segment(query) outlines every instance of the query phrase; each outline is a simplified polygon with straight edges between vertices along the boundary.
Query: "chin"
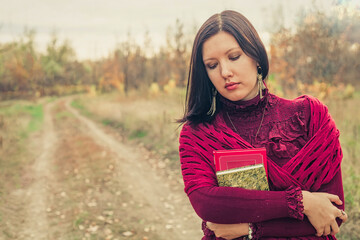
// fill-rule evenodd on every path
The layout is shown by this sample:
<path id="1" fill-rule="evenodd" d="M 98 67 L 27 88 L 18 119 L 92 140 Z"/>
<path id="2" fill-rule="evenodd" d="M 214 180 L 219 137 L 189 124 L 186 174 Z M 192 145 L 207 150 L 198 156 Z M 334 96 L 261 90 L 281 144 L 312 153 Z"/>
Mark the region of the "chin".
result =
<path id="1" fill-rule="evenodd" d="M 243 96 L 237 97 L 239 96 L 229 96 L 231 97 L 227 97 L 227 99 L 234 102 L 243 100 L 245 97 Z"/>

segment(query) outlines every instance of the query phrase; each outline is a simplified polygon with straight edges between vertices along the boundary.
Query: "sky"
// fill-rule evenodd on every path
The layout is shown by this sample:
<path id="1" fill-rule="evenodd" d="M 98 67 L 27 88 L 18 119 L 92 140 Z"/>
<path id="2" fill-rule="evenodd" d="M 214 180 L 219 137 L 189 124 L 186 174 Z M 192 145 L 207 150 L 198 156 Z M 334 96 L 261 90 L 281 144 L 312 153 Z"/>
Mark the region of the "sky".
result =
<path id="1" fill-rule="evenodd" d="M 245 15 L 253 24 L 266 44 L 269 37 L 269 32 L 274 26 L 274 19 L 279 19 L 288 27 L 294 26 L 299 10 L 303 9 L 307 10 L 313 9 L 313 0 L 177 0 L 53 0 L 0 0 L 0 43 L 15 41 L 23 35 L 25 28 L 36 30 L 35 41 L 38 51 L 45 51 L 46 46 L 55 31 L 60 40 L 68 40 L 74 49 L 79 60 L 107 57 L 116 47 L 118 43 L 125 40 L 128 32 L 141 45 L 146 31 L 148 30 L 155 49 L 165 44 L 166 39 L 166 29 L 170 26 L 174 26 L 177 18 L 184 24 L 185 31 L 191 31 L 195 26 L 199 27 L 209 17 L 226 9 L 230 9 L 238 11 Z M 350 2 L 358 8 L 360 4 L 360 0 L 315 0 L 316 6 L 323 11 L 329 11 L 334 6 L 334 2 Z"/>

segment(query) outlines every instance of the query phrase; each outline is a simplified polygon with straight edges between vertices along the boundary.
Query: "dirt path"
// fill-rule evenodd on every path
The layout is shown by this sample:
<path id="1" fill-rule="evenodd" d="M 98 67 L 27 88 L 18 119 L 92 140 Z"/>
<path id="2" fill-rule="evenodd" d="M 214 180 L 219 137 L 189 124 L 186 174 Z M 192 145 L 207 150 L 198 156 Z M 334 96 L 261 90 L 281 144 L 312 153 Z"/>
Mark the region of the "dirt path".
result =
<path id="1" fill-rule="evenodd" d="M 26 170 L 24 176 L 22 176 L 24 184 L 24 188 L 19 188 L 10 193 L 7 200 L 7 206 L 4 212 L 6 227 L 2 231 L 8 239 L 36 239 L 43 240 L 50 239 L 49 234 L 49 227 L 46 210 L 47 208 L 49 192 L 53 184 L 53 165 L 54 153 L 57 138 L 54 129 L 52 116 L 50 112 L 55 102 L 44 106 L 44 120 L 43 125 L 44 131 L 31 136 L 32 140 L 28 144 L 28 154 L 26 157 L 31 164 Z"/>
<path id="2" fill-rule="evenodd" d="M 67 98 L 44 104 L 44 121 L 42 131 L 32 135 L 29 140 L 27 157 L 30 165 L 25 167 L 25 174 L 22 178 L 23 183 L 21 187 L 10 193 L 7 200 L 6 209 L 0 209 L 6 219 L 0 227 L 1 232 L 0 239 L 33 240 L 71 239 L 138 240 L 172 240 L 201 239 L 200 221 L 193 211 L 183 191 L 183 186 L 179 173 L 167 167 L 166 161 L 143 147 L 122 140 L 123 136 L 111 128 L 103 126 L 83 116 L 76 110 L 70 106 L 71 99 Z"/>
<path id="3" fill-rule="evenodd" d="M 57 138 L 54 129 L 52 116 L 50 112 L 55 103 L 45 105 L 44 110 L 44 130 L 40 145 L 42 147 L 39 157 L 36 157 L 31 170 L 34 177 L 32 185 L 28 190 L 26 195 L 29 197 L 26 207 L 26 220 L 22 226 L 22 233 L 20 233 L 19 237 L 25 239 L 45 239 L 49 239 L 49 228 L 46 211 L 47 207 L 47 200 L 48 192 L 52 185 L 53 180 L 52 176 L 53 170 L 53 166 L 54 150 L 57 143 Z"/>
<path id="4" fill-rule="evenodd" d="M 147 160 L 145 156 L 149 154 L 146 150 L 123 144 L 112 136 L 106 133 L 93 122 L 78 113 L 75 109 L 71 108 L 68 101 L 66 105 L 67 110 L 79 119 L 82 125 L 86 126 L 88 134 L 101 146 L 108 149 L 116 154 L 117 158 L 115 167 L 118 171 L 118 175 L 125 188 L 129 188 L 133 199 L 140 202 L 141 206 L 145 206 L 139 212 L 143 217 L 153 221 L 152 227 L 158 234 L 161 239 L 200 239 L 199 223 L 182 191 L 174 191 L 168 180 L 164 178 L 163 174 L 158 172 L 159 170 L 154 169 Z M 129 213 L 129 218 L 130 216 L 134 213 Z M 177 182 L 176 184 L 182 184 Z"/>

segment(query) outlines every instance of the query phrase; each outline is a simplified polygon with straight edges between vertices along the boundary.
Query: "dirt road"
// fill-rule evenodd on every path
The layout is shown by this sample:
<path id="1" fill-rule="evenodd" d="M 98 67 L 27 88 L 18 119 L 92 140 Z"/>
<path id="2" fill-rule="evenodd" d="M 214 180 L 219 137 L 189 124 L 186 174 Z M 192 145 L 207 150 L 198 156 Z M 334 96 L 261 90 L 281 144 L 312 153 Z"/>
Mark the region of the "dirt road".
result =
<path id="1" fill-rule="evenodd" d="M 15 191 L 11 194 L 8 207 L 5 234 L 1 235 L 6 239 L 125 239 L 156 240 L 169 239 L 174 240 L 201 239 L 200 221 L 193 211 L 182 189 L 183 187 L 179 173 L 167 168 L 167 162 L 157 155 L 143 147 L 122 141 L 123 137 L 113 129 L 102 126 L 83 116 L 76 110 L 70 106 L 70 99 L 63 99 L 46 105 L 44 109 L 44 124 L 42 133 L 32 136 L 31 147 L 34 160 L 27 173 L 29 181 L 25 188 Z"/>

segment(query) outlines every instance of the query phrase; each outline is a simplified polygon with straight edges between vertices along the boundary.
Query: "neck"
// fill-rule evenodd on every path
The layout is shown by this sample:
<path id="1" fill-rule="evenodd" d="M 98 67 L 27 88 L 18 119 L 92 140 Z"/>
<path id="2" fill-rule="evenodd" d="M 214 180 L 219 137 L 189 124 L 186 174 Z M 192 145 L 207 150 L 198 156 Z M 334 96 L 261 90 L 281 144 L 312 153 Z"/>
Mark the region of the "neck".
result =
<path id="1" fill-rule="evenodd" d="M 245 111 L 253 111 L 260 108 L 261 109 L 264 104 L 265 100 L 268 96 L 268 90 L 266 89 L 264 90 L 263 91 L 263 99 L 262 97 L 261 99 L 259 94 L 257 95 L 253 98 L 249 100 L 246 100 L 232 101 L 223 97 L 220 95 L 219 99 L 225 111 L 227 111 L 230 113 L 240 111 L 240 112 Z"/>

